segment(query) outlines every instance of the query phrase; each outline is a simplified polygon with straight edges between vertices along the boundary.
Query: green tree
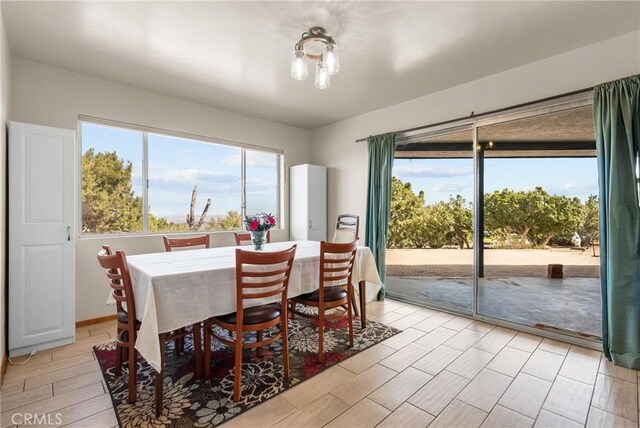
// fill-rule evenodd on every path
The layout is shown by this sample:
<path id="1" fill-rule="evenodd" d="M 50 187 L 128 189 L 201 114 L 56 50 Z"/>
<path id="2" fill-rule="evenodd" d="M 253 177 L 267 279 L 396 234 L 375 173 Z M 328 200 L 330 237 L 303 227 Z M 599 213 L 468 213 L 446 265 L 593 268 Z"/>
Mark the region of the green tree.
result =
<path id="1" fill-rule="evenodd" d="M 473 232 L 473 212 L 471 204 L 467 203 L 466 199 L 460 195 L 456 195 L 456 197 L 450 197 L 448 204 L 448 209 L 451 214 L 452 223 L 451 228 L 451 238 L 458 245 L 461 250 L 465 246 L 470 249 L 470 241 L 472 240 Z"/>
<path id="2" fill-rule="evenodd" d="M 583 221 L 583 207 L 579 198 L 571 198 L 559 195 L 547 195 L 544 202 L 544 206 L 541 210 L 540 215 L 535 225 L 535 243 L 542 247 L 546 247 L 553 238 L 557 238 L 563 240 L 569 240 L 573 233 L 578 230 Z"/>
<path id="3" fill-rule="evenodd" d="M 209 224 L 209 228 L 213 230 L 226 230 L 239 229 L 243 227 L 241 214 L 237 211 L 229 211 L 226 216 L 221 218 L 219 217 L 212 218 Z"/>
<path id="4" fill-rule="evenodd" d="M 426 216 L 425 226 L 423 232 L 424 237 L 431 248 L 440 248 L 450 243 L 454 242 L 454 224 L 455 222 L 452 210 L 447 202 L 441 201 L 425 208 Z"/>
<path id="5" fill-rule="evenodd" d="M 599 203 L 598 196 L 592 195 L 588 197 L 583 206 L 583 220 L 579 229 L 579 233 L 585 246 L 589 246 L 595 241 L 599 241 Z"/>
<path id="6" fill-rule="evenodd" d="M 101 152 L 95 153 L 94 149 L 89 149 L 82 155 L 82 227 L 84 233 L 108 233 L 142 231 L 142 198 L 135 195 L 131 185 L 132 163 L 119 158 L 116 152 Z"/>
<path id="7" fill-rule="evenodd" d="M 388 242 L 387 246 L 390 248 L 410 248 L 421 247 L 418 236 L 423 236 L 422 218 L 425 203 L 424 192 L 420 191 L 417 196 L 413 191 L 411 183 L 404 183 L 395 177 L 392 177 L 392 188 L 390 218 L 389 223 Z"/>
<path id="8" fill-rule="evenodd" d="M 516 191 L 505 189 L 485 195 L 485 226 L 487 230 L 500 230 L 504 236 L 508 236 L 512 233 L 518 233 L 521 245 L 525 245 L 529 240 L 529 233 L 533 230 L 538 237 L 545 231 L 552 230 L 544 224 L 550 222 L 548 217 L 554 213 L 553 204 L 549 194 L 540 186 L 531 191 Z"/>
<path id="9" fill-rule="evenodd" d="M 165 217 L 157 217 L 151 213 L 149 213 L 148 218 L 148 230 L 151 232 L 181 232 L 190 230 L 189 226 L 185 223 L 177 223 L 168 221 Z"/>

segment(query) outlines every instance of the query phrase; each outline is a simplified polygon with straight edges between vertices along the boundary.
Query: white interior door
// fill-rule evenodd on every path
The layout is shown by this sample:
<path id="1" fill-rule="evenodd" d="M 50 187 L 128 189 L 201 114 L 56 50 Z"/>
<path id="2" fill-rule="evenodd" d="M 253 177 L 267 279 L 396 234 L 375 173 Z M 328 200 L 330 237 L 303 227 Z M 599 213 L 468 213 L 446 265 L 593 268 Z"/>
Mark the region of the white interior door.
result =
<path id="1" fill-rule="evenodd" d="M 9 162 L 9 319 L 9 351 L 12 356 L 73 342 L 75 335 L 75 243 L 74 235 L 75 165 L 75 131 L 11 122 L 9 128 L 8 158 Z"/>

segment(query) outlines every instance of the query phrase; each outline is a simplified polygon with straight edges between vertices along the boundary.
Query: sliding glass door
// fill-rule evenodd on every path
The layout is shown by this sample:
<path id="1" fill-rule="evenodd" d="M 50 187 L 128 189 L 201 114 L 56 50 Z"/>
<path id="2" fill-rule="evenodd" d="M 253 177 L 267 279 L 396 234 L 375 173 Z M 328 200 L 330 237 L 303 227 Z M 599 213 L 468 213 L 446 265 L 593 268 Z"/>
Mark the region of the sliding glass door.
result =
<path id="1" fill-rule="evenodd" d="M 387 261 L 387 289 L 388 296 L 542 334 L 580 342 L 600 340 L 601 323 L 600 314 L 597 171 L 591 100 L 586 94 L 566 102 L 479 120 L 470 119 L 453 127 L 442 126 L 418 135 L 402 135 L 397 140 Z"/>
<path id="2" fill-rule="evenodd" d="M 402 142 L 397 147 L 394 169 L 392 203 L 387 256 L 387 291 L 390 296 L 470 314 L 472 313 L 473 288 L 473 197 L 474 185 L 473 134 L 471 126 L 467 126 Z"/>
<path id="3" fill-rule="evenodd" d="M 598 189 L 592 111 L 591 106 L 586 106 L 477 127 L 482 163 L 483 192 L 481 200 L 484 240 L 478 282 L 478 314 L 546 331 L 600 341 L 601 327 L 599 261 L 596 251 L 598 227 Z"/>

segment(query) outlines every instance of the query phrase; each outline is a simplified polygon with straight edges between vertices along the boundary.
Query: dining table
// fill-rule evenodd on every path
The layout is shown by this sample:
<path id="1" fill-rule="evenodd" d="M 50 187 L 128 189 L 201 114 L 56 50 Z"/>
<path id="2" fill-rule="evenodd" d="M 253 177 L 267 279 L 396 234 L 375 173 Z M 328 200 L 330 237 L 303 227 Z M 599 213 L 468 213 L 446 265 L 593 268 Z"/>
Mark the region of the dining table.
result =
<path id="1" fill-rule="evenodd" d="M 236 312 L 236 277 L 235 254 L 237 248 L 254 252 L 251 246 L 238 247 L 233 246 L 146 254 L 126 256 L 131 277 L 137 317 L 141 323 L 135 345 L 136 349 L 156 371 L 161 372 L 161 355 L 163 347 L 159 340 L 159 335 L 198 323 L 212 317 Z M 320 241 L 288 241 L 264 244 L 264 252 L 285 250 L 296 243 L 297 249 L 289 280 L 288 298 L 315 291 L 319 287 Z M 366 285 L 376 293 L 382 286 L 371 250 L 365 246 L 359 246 L 356 252 L 351 283 L 358 284 L 361 327 L 366 328 Z M 270 298 L 252 299 L 249 307 L 271 303 L 280 297 L 275 296 Z"/>

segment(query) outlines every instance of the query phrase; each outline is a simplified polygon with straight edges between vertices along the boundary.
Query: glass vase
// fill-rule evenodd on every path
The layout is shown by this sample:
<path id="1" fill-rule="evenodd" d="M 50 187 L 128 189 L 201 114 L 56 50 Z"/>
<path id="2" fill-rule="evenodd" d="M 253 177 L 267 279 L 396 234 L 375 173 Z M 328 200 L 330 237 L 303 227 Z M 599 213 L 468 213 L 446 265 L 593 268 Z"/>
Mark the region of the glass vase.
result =
<path id="1" fill-rule="evenodd" d="M 263 248 L 265 241 L 266 231 L 251 231 L 251 236 L 252 242 L 256 251 L 260 251 L 264 249 Z"/>

